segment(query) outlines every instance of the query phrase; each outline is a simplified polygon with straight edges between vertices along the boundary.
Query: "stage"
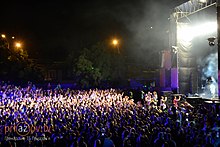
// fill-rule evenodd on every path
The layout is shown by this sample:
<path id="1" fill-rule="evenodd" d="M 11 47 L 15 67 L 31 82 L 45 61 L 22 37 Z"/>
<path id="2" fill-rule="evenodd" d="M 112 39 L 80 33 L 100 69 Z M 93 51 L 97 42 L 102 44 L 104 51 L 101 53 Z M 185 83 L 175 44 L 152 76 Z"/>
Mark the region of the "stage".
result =
<path id="1" fill-rule="evenodd" d="M 187 95 L 189 94 L 193 95 L 196 93 L 200 95 L 200 97 L 203 92 L 207 97 L 213 97 L 213 95 L 217 95 L 218 97 L 213 98 L 199 97 L 187 97 L 187 100 L 197 104 L 196 100 L 203 103 L 212 103 L 219 102 L 219 73 L 220 66 L 218 58 L 219 54 L 219 46 L 220 40 L 218 36 L 220 30 L 218 26 L 220 19 L 220 8 L 219 2 L 214 0 L 212 1 L 208 0 L 203 2 L 196 0 L 190 0 L 174 8 L 170 15 L 169 44 L 169 49 L 163 52 L 162 57 L 163 61 L 161 73 L 161 85 L 165 87 L 168 85 L 171 89 L 177 91 L 174 93 L 182 93 Z"/>
<path id="2" fill-rule="evenodd" d="M 186 97 L 186 101 L 191 104 L 191 105 L 195 107 L 203 105 L 206 106 L 219 106 L 220 104 L 220 99 L 218 97 L 212 98 L 198 97 Z"/>

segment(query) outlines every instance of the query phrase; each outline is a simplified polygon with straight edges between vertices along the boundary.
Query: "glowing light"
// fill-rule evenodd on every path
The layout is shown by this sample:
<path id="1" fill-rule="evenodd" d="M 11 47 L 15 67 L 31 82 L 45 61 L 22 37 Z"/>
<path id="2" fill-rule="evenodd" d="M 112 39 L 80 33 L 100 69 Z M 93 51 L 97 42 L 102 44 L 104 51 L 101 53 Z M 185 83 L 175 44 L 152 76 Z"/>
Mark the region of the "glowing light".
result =
<path id="1" fill-rule="evenodd" d="M 186 41 L 190 41 L 194 38 L 202 35 L 207 35 L 209 34 L 217 31 L 217 23 L 215 22 L 207 22 L 209 23 L 205 23 L 198 25 L 190 27 L 189 24 L 180 24 L 177 29 L 177 35 L 178 39 L 180 39 Z"/>
<path id="2" fill-rule="evenodd" d="M 200 3 L 206 3 L 208 1 L 206 0 L 199 0 Z"/>
<path id="3" fill-rule="evenodd" d="M 117 48 L 118 54 L 120 54 L 119 45 L 119 41 L 117 39 L 113 39 L 112 42 L 113 45 Z"/>
<path id="4" fill-rule="evenodd" d="M 21 43 L 17 42 L 16 41 L 15 45 L 18 49 L 19 48 L 22 46 Z"/>
<path id="5" fill-rule="evenodd" d="M 213 33 L 213 32 L 217 31 L 217 23 L 215 22 L 208 22 L 210 23 L 205 23 L 201 25 L 197 26 L 194 26 L 193 29 L 195 34 L 194 37 L 199 36 L 205 34 Z"/>
<path id="6" fill-rule="evenodd" d="M 113 45 L 118 45 L 118 40 L 116 39 L 115 38 L 112 42 Z"/>
<path id="7" fill-rule="evenodd" d="M 1 35 L 2 38 L 6 38 L 6 35 L 4 34 Z"/>
<path id="8" fill-rule="evenodd" d="M 178 40 L 187 41 L 188 42 L 192 40 L 193 38 L 192 28 L 189 27 L 189 24 L 179 24 L 177 30 L 177 36 Z"/>

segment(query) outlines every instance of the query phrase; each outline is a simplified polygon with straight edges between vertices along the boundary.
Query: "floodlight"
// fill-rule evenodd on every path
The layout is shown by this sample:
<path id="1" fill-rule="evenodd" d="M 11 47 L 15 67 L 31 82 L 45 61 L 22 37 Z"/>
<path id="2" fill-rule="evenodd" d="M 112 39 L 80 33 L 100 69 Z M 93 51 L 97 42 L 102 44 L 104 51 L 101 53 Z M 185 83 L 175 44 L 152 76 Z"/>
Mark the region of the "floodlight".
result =
<path id="1" fill-rule="evenodd" d="M 211 37 L 207 39 L 209 43 L 210 46 L 214 46 L 215 45 L 215 41 L 216 37 L 212 36 L 214 37 Z"/>
<path id="2" fill-rule="evenodd" d="M 190 41 L 194 38 L 200 36 L 207 35 L 217 31 L 217 22 L 205 22 L 207 23 L 198 24 L 200 25 L 189 26 L 189 24 L 179 24 L 179 28 L 177 28 L 177 31 L 178 39 L 186 41 Z"/>

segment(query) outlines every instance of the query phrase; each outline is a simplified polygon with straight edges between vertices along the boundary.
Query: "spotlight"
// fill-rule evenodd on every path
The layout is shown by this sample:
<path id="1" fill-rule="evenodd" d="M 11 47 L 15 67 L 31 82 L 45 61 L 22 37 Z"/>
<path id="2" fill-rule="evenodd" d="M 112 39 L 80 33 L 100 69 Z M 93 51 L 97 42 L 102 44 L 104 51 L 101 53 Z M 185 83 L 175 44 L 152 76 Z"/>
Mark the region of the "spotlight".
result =
<path id="1" fill-rule="evenodd" d="M 215 44 L 215 39 L 217 38 L 213 37 L 211 37 L 207 39 L 209 42 L 209 46 L 214 46 Z"/>

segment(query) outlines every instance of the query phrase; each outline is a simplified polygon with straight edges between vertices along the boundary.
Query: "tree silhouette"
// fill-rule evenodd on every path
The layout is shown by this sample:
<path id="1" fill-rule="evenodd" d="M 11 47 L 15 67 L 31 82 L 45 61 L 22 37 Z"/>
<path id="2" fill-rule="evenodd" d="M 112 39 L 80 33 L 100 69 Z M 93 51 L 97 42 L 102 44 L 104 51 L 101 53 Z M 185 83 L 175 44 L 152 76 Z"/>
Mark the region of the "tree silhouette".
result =
<path id="1" fill-rule="evenodd" d="M 43 79 L 41 71 L 36 65 L 33 61 L 28 58 L 28 54 L 26 50 L 24 50 L 21 48 L 12 48 L 14 47 L 9 48 L 8 42 L 3 38 L 1 38 L 0 41 L 0 74 L 1 80 L 6 80 L 23 82 L 31 80 L 32 81 L 40 81 Z"/>
<path id="2" fill-rule="evenodd" d="M 81 52 L 72 66 L 73 68 L 73 77 L 75 77 L 75 80 L 78 84 L 79 85 L 84 88 L 93 87 L 103 87 L 110 86 L 119 84 L 123 79 L 124 73 L 124 68 L 121 68 L 124 66 L 124 62 L 121 58 L 121 56 L 117 54 L 112 50 L 104 43 L 103 42 L 99 42 L 89 48 L 84 48 Z M 68 61 L 72 61 L 74 60 L 70 60 Z"/>

